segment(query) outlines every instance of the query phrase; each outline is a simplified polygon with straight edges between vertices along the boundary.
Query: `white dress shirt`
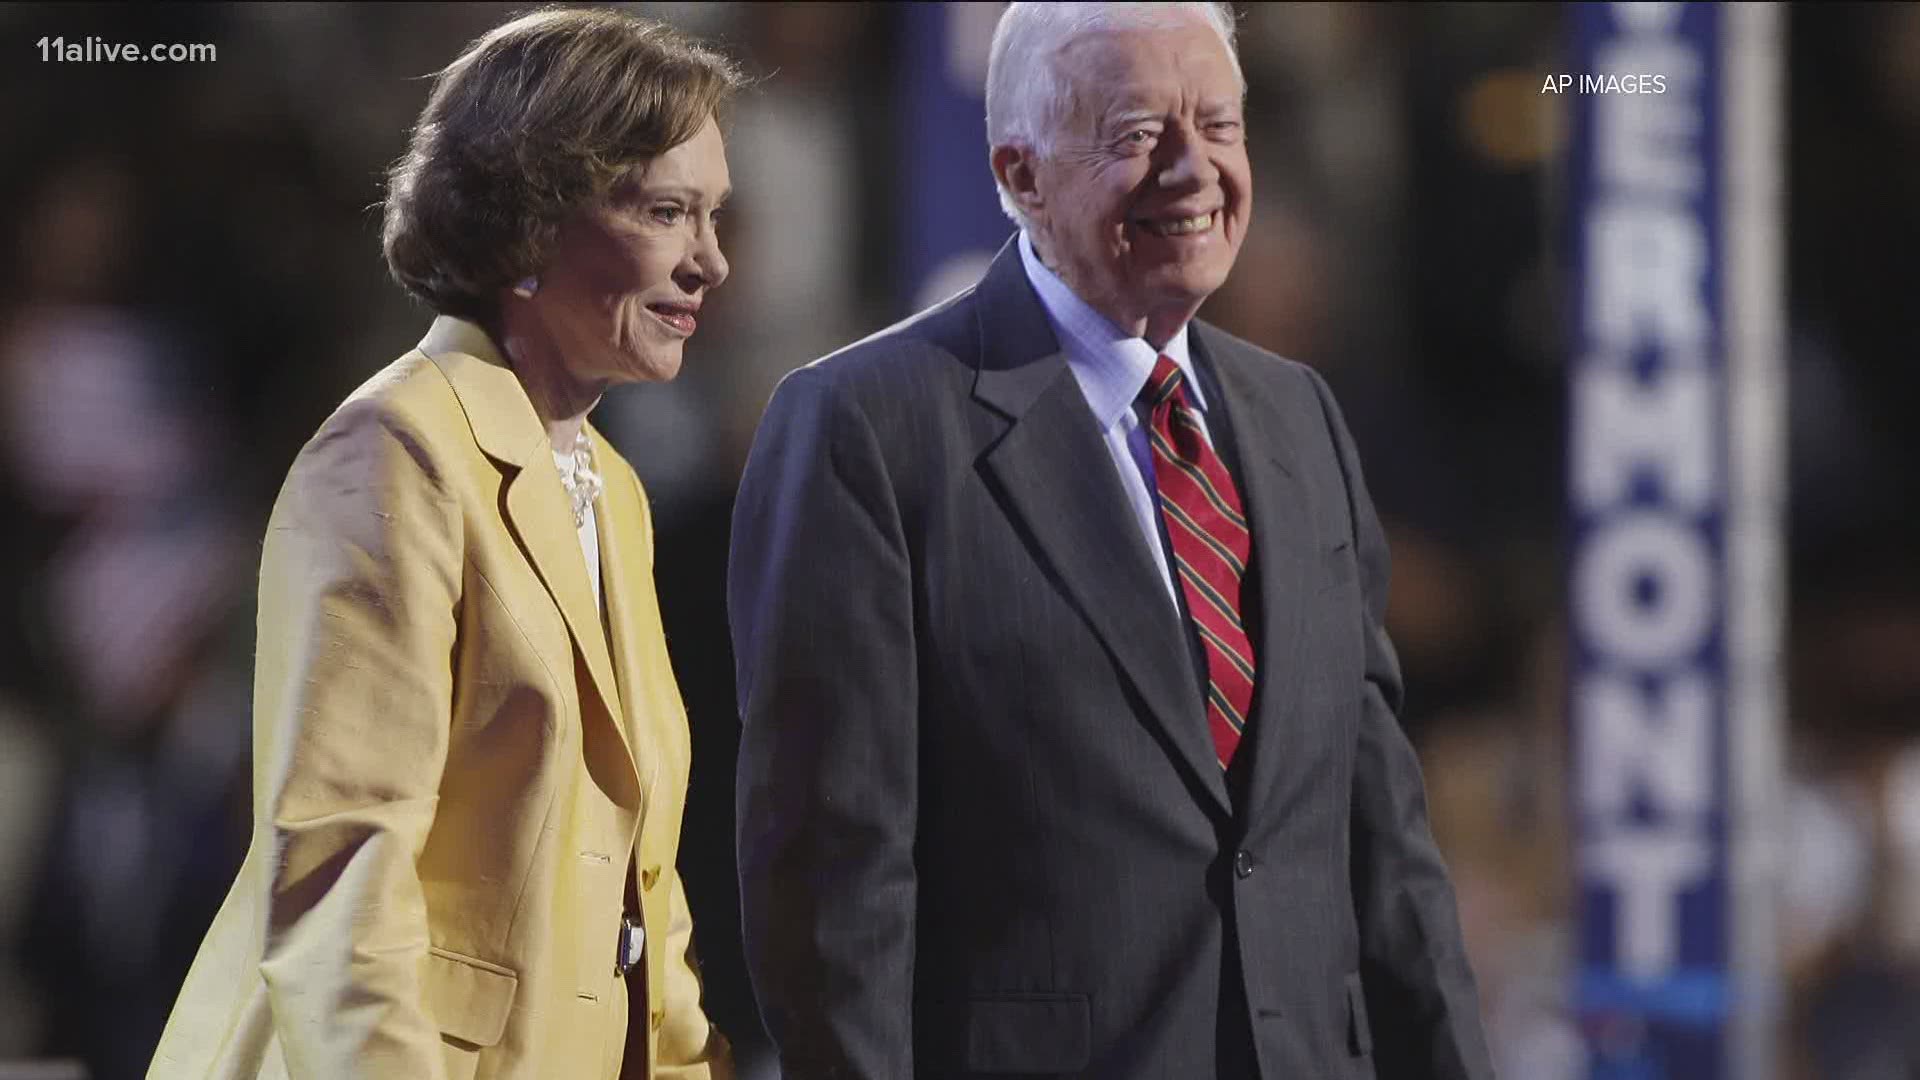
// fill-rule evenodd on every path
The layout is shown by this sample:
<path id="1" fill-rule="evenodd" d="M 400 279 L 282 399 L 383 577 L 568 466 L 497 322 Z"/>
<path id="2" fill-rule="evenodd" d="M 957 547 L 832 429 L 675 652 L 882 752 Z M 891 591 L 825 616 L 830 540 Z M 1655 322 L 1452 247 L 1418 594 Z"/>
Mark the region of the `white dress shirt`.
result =
<path id="1" fill-rule="evenodd" d="M 1148 382 L 1161 352 L 1173 360 L 1183 373 L 1187 396 L 1199 416 L 1201 431 L 1212 445 L 1205 418 L 1207 405 L 1189 353 L 1188 327 L 1183 325 L 1162 350 L 1155 350 L 1144 338 L 1128 336 L 1076 294 L 1038 258 L 1024 229 L 1018 241 L 1025 272 L 1035 289 L 1074 376 L 1102 433 L 1137 522 L 1160 571 L 1170 600 L 1180 607 L 1168 559 L 1154 482 L 1153 460 L 1147 431 L 1133 405 Z"/>
<path id="2" fill-rule="evenodd" d="M 602 593 L 602 579 L 597 531 L 597 519 L 594 504 L 589 502 L 584 520 L 576 529 L 596 604 L 604 617 L 604 599 Z M 573 463 L 573 455 L 555 450 L 553 454 L 557 471 L 564 476 Z M 571 493 L 567 493 L 567 503 L 571 505 Z"/>

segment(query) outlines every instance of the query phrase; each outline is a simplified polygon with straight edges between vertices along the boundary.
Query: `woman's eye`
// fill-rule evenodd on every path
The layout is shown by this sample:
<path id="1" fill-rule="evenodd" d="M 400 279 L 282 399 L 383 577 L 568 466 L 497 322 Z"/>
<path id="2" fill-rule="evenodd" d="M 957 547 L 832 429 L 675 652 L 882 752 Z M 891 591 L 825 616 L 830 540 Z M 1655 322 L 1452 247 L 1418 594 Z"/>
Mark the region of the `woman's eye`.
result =
<path id="1" fill-rule="evenodd" d="M 680 221 L 684 213 L 683 208 L 672 205 L 661 205 L 653 208 L 651 214 L 654 219 L 664 225 L 674 225 Z"/>
<path id="2" fill-rule="evenodd" d="M 1148 129 L 1135 129 L 1123 135 L 1123 140 L 1130 145 L 1144 145 L 1152 140 L 1155 133 Z"/>

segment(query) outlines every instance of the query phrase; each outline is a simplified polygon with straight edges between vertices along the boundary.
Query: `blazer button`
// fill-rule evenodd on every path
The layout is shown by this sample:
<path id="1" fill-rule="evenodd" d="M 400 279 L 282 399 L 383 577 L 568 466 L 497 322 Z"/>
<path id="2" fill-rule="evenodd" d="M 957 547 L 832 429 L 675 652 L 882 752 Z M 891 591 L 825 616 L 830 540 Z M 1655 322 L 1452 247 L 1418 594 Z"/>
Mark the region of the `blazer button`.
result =
<path id="1" fill-rule="evenodd" d="M 1234 872 L 1237 878 L 1246 879 L 1254 873 L 1255 867 L 1255 861 L 1251 853 L 1245 850 L 1240 850 L 1235 854 L 1233 864 Z"/>
<path id="2" fill-rule="evenodd" d="M 641 880 L 642 886 L 645 891 L 651 891 L 657 882 L 660 871 L 658 866 L 650 866 L 642 869 Z"/>
<path id="3" fill-rule="evenodd" d="M 651 1011 L 650 1016 L 650 1025 L 652 1030 L 656 1032 L 660 1030 L 664 1023 L 665 1016 L 664 1009 L 656 1009 Z"/>

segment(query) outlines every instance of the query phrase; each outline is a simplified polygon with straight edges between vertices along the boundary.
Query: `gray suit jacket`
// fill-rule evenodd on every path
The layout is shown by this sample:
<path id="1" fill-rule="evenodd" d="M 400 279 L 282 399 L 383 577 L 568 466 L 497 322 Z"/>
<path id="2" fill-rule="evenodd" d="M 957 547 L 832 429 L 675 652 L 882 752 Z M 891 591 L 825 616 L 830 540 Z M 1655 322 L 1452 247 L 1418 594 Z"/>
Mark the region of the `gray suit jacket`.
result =
<path id="1" fill-rule="evenodd" d="M 1382 626 L 1388 555 L 1348 434 L 1323 382 L 1312 372 L 1196 321 L 1193 353 L 1218 390 L 1208 414 L 1251 513 L 1255 575 L 1249 595 L 1260 679 L 1246 743 L 1227 777 L 1214 761 L 1191 641 L 1128 509 L 1113 462 L 1010 243 L 976 289 L 790 375 L 774 393 L 750 457 L 735 509 L 729 592 L 743 730 L 738 783 L 740 873 L 748 960 L 757 997 L 789 1080 L 1030 1074 L 1117 1078 L 1477 1080 L 1492 1077 L 1448 878 L 1428 827 L 1418 761 L 1396 720 L 1402 684 Z"/>

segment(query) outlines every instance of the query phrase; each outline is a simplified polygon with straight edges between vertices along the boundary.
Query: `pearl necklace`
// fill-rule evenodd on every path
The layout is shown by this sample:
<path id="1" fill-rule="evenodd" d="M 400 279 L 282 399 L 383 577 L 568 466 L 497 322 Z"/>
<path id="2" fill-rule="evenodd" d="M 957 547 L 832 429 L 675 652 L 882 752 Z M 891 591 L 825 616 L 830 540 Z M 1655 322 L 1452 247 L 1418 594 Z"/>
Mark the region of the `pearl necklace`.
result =
<path id="1" fill-rule="evenodd" d="M 604 489 L 602 479 L 593 469 L 591 447 L 584 428 L 578 433 L 571 455 L 556 453 L 556 465 L 563 486 L 571 498 L 572 510 L 577 529 L 585 527 L 588 510 Z"/>

